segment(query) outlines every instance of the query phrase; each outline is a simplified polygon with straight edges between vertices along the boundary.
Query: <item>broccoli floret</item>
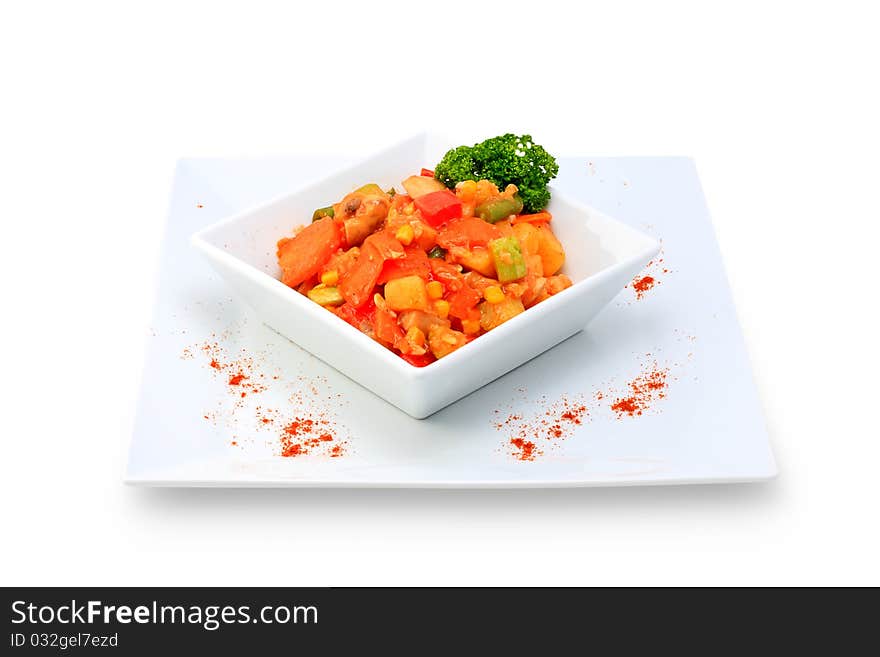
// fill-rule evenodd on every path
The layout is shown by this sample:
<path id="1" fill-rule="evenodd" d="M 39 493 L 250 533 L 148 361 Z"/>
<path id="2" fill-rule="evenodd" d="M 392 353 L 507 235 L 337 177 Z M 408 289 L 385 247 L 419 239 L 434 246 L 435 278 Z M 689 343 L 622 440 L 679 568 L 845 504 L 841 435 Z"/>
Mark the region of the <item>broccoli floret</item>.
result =
<path id="1" fill-rule="evenodd" d="M 558 165 L 555 159 L 542 147 L 534 143 L 530 135 L 517 136 L 510 133 L 484 141 L 474 147 L 474 159 L 479 163 L 481 176 L 492 181 L 501 189 L 510 183 L 517 186 L 524 205 L 524 210 L 531 213 L 543 210 L 549 201 L 550 195 L 547 185 L 558 173 Z"/>
<path id="2" fill-rule="evenodd" d="M 543 210 L 551 197 L 547 184 L 558 174 L 558 165 L 554 157 L 539 145 L 535 144 L 529 135 L 518 136 L 510 133 L 482 141 L 472 147 L 462 146 L 449 151 L 435 169 L 435 177 L 451 188 L 461 181 L 471 179 L 488 179 L 502 189 L 509 184 L 516 184 L 524 205 L 524 211 L 531 213 Z"/>
<path id="3" fill-rule="evenodd" d="M 467 146 L 461 146 L 450 150 L 446 153 L 440 163 L 437 164 L 434 169 L 434 178 L 440 181 L 449 188 L 454 188 L 457 183 L 469 179 L 474 179 L 476 166 L 472 154 L 472 148 Z"/>

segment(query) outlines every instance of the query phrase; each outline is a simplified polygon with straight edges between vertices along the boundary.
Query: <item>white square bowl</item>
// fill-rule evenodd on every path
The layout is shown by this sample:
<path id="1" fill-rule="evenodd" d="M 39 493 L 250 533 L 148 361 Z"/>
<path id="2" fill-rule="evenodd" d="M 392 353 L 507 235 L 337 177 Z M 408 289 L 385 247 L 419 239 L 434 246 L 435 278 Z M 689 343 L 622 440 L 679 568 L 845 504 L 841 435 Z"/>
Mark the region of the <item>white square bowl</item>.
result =
<path id="1" fill-rule="evenodd" d="M 193 244 L 243 300 L 249 304 L 267 325 L 353 380 L 415 418 L 425 418 L 538 355 L 581 330 L 660 250 L 657 241 L 554 190 L 549 208 L 553 215 L 553 228 L 566 250 L 566 262 L 562 271 L 572 279 L 573 285 L 427 367 L 414 367 L 361 332 L 281 282 L 276 256 L 276 241 L 291 234 L 293 226 L 309 222 L 315 207 L 322 207 L 369 181 L 385 187 L 398 186 L 405 177 L 440 160 L 453 143 L 425 134 L 407 140 L 313 184 L 223 220 L 193 235 Z"/>

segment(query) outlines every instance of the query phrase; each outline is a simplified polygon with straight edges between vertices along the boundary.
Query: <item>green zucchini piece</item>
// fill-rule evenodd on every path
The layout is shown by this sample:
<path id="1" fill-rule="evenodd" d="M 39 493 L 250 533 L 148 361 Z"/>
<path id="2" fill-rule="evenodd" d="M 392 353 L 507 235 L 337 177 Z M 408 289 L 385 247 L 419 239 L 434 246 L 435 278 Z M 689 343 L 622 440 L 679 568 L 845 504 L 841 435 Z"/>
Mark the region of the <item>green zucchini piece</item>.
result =
<path id="1" fill-rule="evenodd" d="M 511 215 L 519 214 L 523 208 L 523 203 L 517 194 L 510 198 L 506 198 L 498 199 L 481 204 L 475 208 L 475 215 L 488 222 L 493 224 L 506 218 Z"/>
<path id="2" fill-rule="evenodd" d="M 493 240 L 488 243 L 489 248 L 496 271 L 498 281 L 502 283 L 509 283 L 523 278 L 528 272 L 519 241 L 514 235 Z"/>
<path id="3" fill-rule="evenodd" d="M 325 217 L 335 217 L 335 212 L 332 205 L 326 207 L 317 209 L 313 214 L 312 221 L 313 223 Z"/>

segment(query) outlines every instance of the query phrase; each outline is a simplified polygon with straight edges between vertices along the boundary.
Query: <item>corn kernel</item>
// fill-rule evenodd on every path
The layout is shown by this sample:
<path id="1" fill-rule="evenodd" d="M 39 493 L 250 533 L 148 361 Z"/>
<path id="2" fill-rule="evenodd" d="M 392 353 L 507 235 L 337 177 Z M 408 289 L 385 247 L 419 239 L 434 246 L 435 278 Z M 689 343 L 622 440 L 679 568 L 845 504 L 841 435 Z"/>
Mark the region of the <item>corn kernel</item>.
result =
<path id="1" fill-rule="evenodd" d="M 500 287 L 492 285 L 494 286 L 488 286 L 484 291 L 483 295 L 487 302 L 494 304 L 501 303 L 505 298 L 504 294 Z"/>
<path id="2" fill-rule="evenodd" d="M 424 346 L 425 342 L 425 335 L 423 331 L 416 326 L 412 326 L 407 332 L 406 337 L 407 342 L 419 346 Z"/>
<path id="3" fill-rule="evenodd" d="M 395 237 L 399 242 L 405 246 L 407 246 L 411 244 L 414 238 L 414 228 L 408 223 L 401 226 L 395 233 Z"/>
<path id="4" fill-rule="evenodd" d="M 460 183 L 457 187 L 457 192 L 459 197 L 463 203 L 472 203 L 476 195 L 477 187 L 477 183 L 471 179 Z"/>
<path id="5" fill-rule="evenodd" d="M 434 302 L 434 310 L 437 315 L 442 319 L 446 319 L 448 316 L 450 308 L 449 302 L 441 299 Z"/>
<path id="6" fill-rule="evenodd" d="M 480 328 L 480 324 L 479 320 L 473 319 L 465 319 L 461 321 L 462 327 L 464 333 L 469 334 L 474 334 L 479 332 Z"/>
<path id="7" fill-rule="evenodd" d="M 427 293 L 429 298 L 434 300 L 439 299 L 443 296 L 444 290 L 442 283 L 438 281 L 431 281 L 426 284 Z"/>
<path id="8" fill-rule="evenodd" d="M 329 286 L 334 286 L 338 283 L 339 277 L 338 272 L 335 270 L 325 271 L 321 276 L 321 281 L 324 285 Z"/>

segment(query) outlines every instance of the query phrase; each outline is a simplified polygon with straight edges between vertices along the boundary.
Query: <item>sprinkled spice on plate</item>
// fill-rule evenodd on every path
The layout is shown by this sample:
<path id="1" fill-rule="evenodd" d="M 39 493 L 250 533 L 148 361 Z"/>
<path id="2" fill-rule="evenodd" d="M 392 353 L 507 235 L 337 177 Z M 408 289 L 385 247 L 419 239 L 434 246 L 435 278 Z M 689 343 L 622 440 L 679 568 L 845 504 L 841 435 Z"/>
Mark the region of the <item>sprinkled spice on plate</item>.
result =
<path id="1" fill-rule="evenodd" d="M 536 457 L 544 454 L 545 448 L 554 448 L 559 441 L 564 440 L 573 434 L 576 427 L 583 424 L 588 418 L 588 410 L 580 396 L 572 397 L 564 395 L 552 402 L 543 396 L 531 405 L 535 409 L 530 413 L 520 412 L 510 413 L 505 417 L 496 419 L 494 423 L 495 428 L 506 435 L 509 453 L 517 459 L 524 461 L 534 461 Z M 495 416 L 501 416 L 503 412 L 496 409 Z"/>
<path id="2" fill-rule="evenodd" d="M 337 444 L 327 447 L 327 443 L 334 442 L 334 438 L 330 431 L 332 427 L 328 420 L 322 418 L 314 419 L 310 417 L 296 417 L 283 428 L 280 441 L 282 457 L 294 457 L 311 453 L 321 448 L 326 447 L 325 453 L 331 457 L 341 456 L 344 452 L 342 444 Z"/>
<path id="3" fill-rule="evenodd" d="M 632 286 L 636 293 L 637 299 L 642 299 L 647 291 L 653 288 L 657 281 L 650 275 L 637 278 L 632 282 Z"/>
<path id="4" fill-rule="evenodd" d="M 665 257 L 663 247 L 657 257 L 647 263 L 642 272 L 633 279 L 626 287 L 631 287 L 635 294 L 636 300 L 643 300 L 647 294 L 662 282 L 660 279 L 661 275 L 669 274 L 671 270 L 665 266 Z"/>
<path id="5" fill-rule="evenodd" d="M 523 461 L 534 461 L 537 454 L 542 454 L 543 452 L 537 450 L 535 445 L 532 441 L 527 441 L 521 438 L 512 438 L 509 443 L 516 449 L 513 453 L 514 457 Z"/>
<path id="6" fill-rule="evenodd" d="M 671 374 L 672 368 L 680 368 L 684 363 L 672 361 L 662 366 L 651 353 L 641 355 L 642 372 L 622 387 L 612 385 L 574 396 L 563 395 L 553 400 L 543 396 L 535 400 L 528 400 L 525 388 L 518 388 L 519 398 L 512 403 L 509 411 L 494 410 L 493 427 L 504 436 L 505 453 L 520 461 L 534 461 L 547 451 L 561 447 L 562 442 L 576 434 L 579 427 L 596 418 L 611 420 L 640 416 L 653 409 L 656 402 L 666 397 L 670 382 L 677 379 Z M 692 342 L 697 338 L 688 335 L 677 339 Z M 687 354 L 688 361 L 693 357 L 693 351 Z M 587 406 L 587 399 L 591 400 L 591 410 Z"/>
<path id="7" fill-rule="evenodd" d="M 648 366 L 645 371 L 628 383 L 628 395 L 616 398 L 611 407 L 618 417 L 642 415 L 645 410 L 655 401 L 666 397 L 668 385 L 667 378 L 669 374 L 669 368 L 662 368 L 655 362 Z"/>
<path id="8" fill-rule="evenodd" d="M 267 374 L 269 355 L 263 352 L 253 353 L 241 348 L 234 356 L 224 346 L 228 331 L 220 335 L 184 349 L 181 358 L 190 360 L 200 353 L 206 357 L 208 370 L 215 380 L 221 379 L 230 401 L 224 402 L 221 396 L 216 410 L 202 413 L 204 419 L 219 427 L 224 427 L 233 432 L 232 446 L 242 446 L 242 437 L 252 444 L 253 436 L 272 431 L 274 439 L 266 442 L 278 456 L 293 457 L 309 454 L 337 458 L 347 454 L 349 441 L 338 438 L 340 433 L 348 433 L 333 419 L 335 411 L 343 401 L 341 395 L 331 393 L 326 378 L 299 376 L 294 381 L 283 377 L 279 373 Z M 276 408 L 261 404 L 253 405 L 248 395 L 263 393 L 269 390 L 276 399 L 279 393 L 287 397 L 287 401 Z M 293 413 L 288 415 L 286 408 L 292 409 Z"/>

